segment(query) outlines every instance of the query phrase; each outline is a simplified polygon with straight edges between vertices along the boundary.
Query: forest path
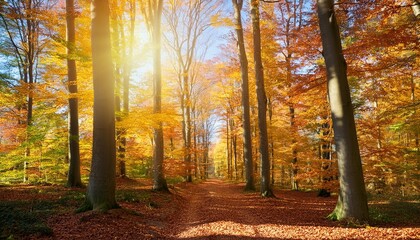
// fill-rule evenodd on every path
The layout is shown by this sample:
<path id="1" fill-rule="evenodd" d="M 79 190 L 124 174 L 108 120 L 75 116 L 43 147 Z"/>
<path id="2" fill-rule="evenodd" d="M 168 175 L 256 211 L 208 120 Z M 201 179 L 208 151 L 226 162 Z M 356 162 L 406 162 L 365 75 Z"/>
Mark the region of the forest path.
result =
<path id="1" fill-rule="evenodd" d="M 312 203 L 305 200 L 305 194 L 299 200 L 294 196 L 289 197 L 285 196 L 278 196 L 278 198 L 261 198 L 257 192 L 248 193 L 243 191 L 243 184 L 234 184 L 215 179 L 197 184 L 187 184 L 177 192 L 185 199 L 184 207 L 177 213 L 179 217 L 176 221 L 177 225 L 171 229 L 174 237 L 188 239 L 267 239 L 292 238 L 302 238 L 306 232 L 299 231 L 299 228 L 305 229 L 309 229 L 308 226 L 332 226 L 335 225 L 324 218 L 332 209 L 333 205 L 332 201 L 327 202 L 323 201 Z M 313 200 L 313 196 L 306 195 Z M 292 196 L 294 192 L 289 192 Z"/>
<path id="2" fill-rule="evenodd" d="M 175 188 L 176 193 L 180 198 L 178 209 L 171 217 L 171 222 L 162 230 L 173 239 L 307 239 L 420 239 L 420 228 L 390 228 L 386 227 L 346 228 L 340 223 L 327 220 L 326 216 L 335 208 L 336 197 L 326 198 L 316 197 L 316 192 L 274 191 L 277 198 L 262 198 L 258 192 L 243 192 L 244 184 L 234 184 L 215 179 L 211 179 L 201 183 L 189 184 L 185 183 Z"/>
<path id="3" fill-rule="evenodd" d="M 260 222 L 258 218 L 258 213 L 251 212 L 252 208 L 248 208 L 248 202 L 254 198 L 259 197 L 254 194 L 244 194 L 239 186 L 227 183 L 220 180 L 213 179 L 199 184 L 191 184 L 180 193 L 187 200 L 185 208 L 180 213 L 178 233 L 175 236 L 179 238 L 185 238 L 200 237 L 208 239 L 211 237 L 215 238 L 219 238 L 223 236 L 253 236 L 258 237 L 259 235 L 256 230 L 252 225 L 246 225 Z"/>

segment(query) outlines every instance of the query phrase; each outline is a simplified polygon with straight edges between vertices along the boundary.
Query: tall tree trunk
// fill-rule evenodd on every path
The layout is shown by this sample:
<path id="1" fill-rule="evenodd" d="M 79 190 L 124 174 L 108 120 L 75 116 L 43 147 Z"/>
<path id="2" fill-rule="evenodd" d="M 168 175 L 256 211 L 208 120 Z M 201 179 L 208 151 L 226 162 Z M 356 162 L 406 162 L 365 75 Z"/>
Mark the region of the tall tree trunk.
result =
<path id="1" fill-rule="evenodd" d="M 259 134 L 260 144 L 261 174 L 261 195 L 264 197 L 274 197 L 270 184 L 270 161 L 269 157 L 268 144 L 267 125 L 266 120 L 267 104 L 267 100 L 264 85 L 264 78 L 262 61 L 261 54 L 261 38 L 260 34 L 259 13 L 259 0 L 250 0 L 251 10 L 251 14 L 253 29 L 254 55 L 255 68 L 256 88 L 258 107 L 258 120 Z"/>
<path id="2" fill-rule="evenodd" d="M 136 0 L 129 0 L 130 10 L 130 24 L 128 54 L 125 54 L 125 57 L 128 58 L 126 62 L 125 60 L 124 66 L 123 89 L 123 107 L 122 112 L 124 117 L 127 117 L 129 113 L 129 93 L 130 77 L 132 66 L 131 66 L 133 58 L 134 39 L 135 29 L 136 7 Z M 126 176 L 126 148 L 127 142 L 126 135 L 127 129 L 122 127 L 121 133 L 118 152 L 119 158 L 119 171 L 120 169 L 119 176 Z M 125 47 L 123 47 L 123 51 L 127 51 Z"/>
<path id="3" fill-rule="evenodd" d="M 271 184 L 274 185 L 275 183 L 275 172 L 274 149 L 274 139 L 273 134 L 270 134 L 269 139 L 269 150 L 271 162 Z M 273 125 L 272 123 L 273 107 L 272 101 L 269 98 L 268 101 L 268 106 L 269 124 L 269 129 L 272 129 Z"/>
<path id="4" fill-rule="evenodd" d="M 235 180 L 238 180 L 238 170 L 237 159 L 238 155 L 237 150 L 237 137 L 235 132 L 233 135 L 232 133 L 232 138 L 233 156 L 233 165 L 235 173 Z M 232 120 L 232 130 L 235 126 L 236 128 L 234 120 Z"/>
<path id="5" fill-rule="evenodd" d="M 289 111 L 290 127 L 292 139 L 291 140 L 291 145 L 292 157 L 291 164 L 292 162 L 291 179 L 291 184 L 292 190 L 299 190 L 299 186 L 297 178 L 298 172 L 298 158 L 297 145 L 296 147 L 297 142 L 296 138 L 297 134 L 297 128 L 295 124 L 295 109 L 294 105 L 292 101 L 292 97 L 290 94 L 288 97 L 289 101 L 288 106 L 289 104 Z M 289 50 L 286 56 L 286 80 L 288 87 L 288 91 L 290 92 L 291 91 L 292 81 L 292 70 L 291 61 L 292 55 Z M 289 39 L 289 35 L 287 35 L 287 43 L 288 45 L 290 41 Z M 286 28 L 289 29 L 289 27 Z"/>
<path id="6" fill-rule="evenodd" d="M 115 190 L 116 184 L 115 179 L 116 157 L 115 129 L 114 92 L 114 82 L 110 35 L 109 12 L 109 4 L 108 0 L 92 0 L 92 33 L 91 37 L 92 47 L 92 57 L 94 96 L 93 142 L 91 170 L 87 192 L 87 199 L 85 208 L 89 209 L 105 211 L 118 206 L 115 199 Z"/>
<path id="7" fill-rule="evenodd" d="M 186 139 L 185 141 L 186 145 L 185 144 L 186 152 L 186 158 L 187 172 L 186 181 L 188 182 L 192 182 L 192 178 L 191 169 L 192 169 L 191 162 L 192 162 L 191 155 L 191 148 L 192 136 L 191 131 L 192 133 L 191 118 L 191 106 L 190 85 L 190 80 L 188 70 L 184 70 L 184 77 L 183 75 L 184 80 L 185 102 L 184 101 L 185 107 L 185 125 L 186 135 L 185 133 Z"/>
<path id="8" fill-rule="evenodd" d="M 291 141 L 292 147 L 292 162 L 291 160 L 292 166 L 292 178 L 291 176 L 292 184 L 292 190 L 299 190 L 298 179 L 297 181 L 298 168 L 298 164 L 297 151 L 296 146 L 297 142 L 295 138 L 296 131 L 295 120 L 295 109 L 292 103 L 289 103 L 290 123 L 290 125 L 292 133 L 292 143 Z"/>
<path id="9" fill-rule="evenodd" d="M 227 175 L 228 179 L 231 179 L 231 151 L 230 134 L 230 130 L 229 132 L 230 126 L 230 120 L 229 116 L 227 116 L 226 123 L 226 142 L 227 160 Z"/>
<path id="10" fill-rule="evenodd" d="M 124 30 L 121 17 L 119 10 L 119 6 L 115 6 L 115 9 L 111 13 L 111 21 L 112 35 L 113 51 L 115 54 L 113 58 L 115 66 L 114 68 L 115 84 L 115 110 L 117 126 L 116 127 L 116 146 L 117 156 L 116 154 L 117 168 L 116 175 L 120 177 L 125 177 L 125 165 L 121 163 L 124 161 L 123 157 L 125 153 L 124 152 L 125 150 L 122 142 L 123 130 L 119 123 L 123 120 L 123 116 L 121 108 L 121 96 L 124 71 L 122 62 L 125 60 Z M 117 2 L 112 3 L 117 5 Z"/>
<path id="11" fill-rule="evenodd" d="M 78 107 L 78 101 L 77 76 L 75 56 L 75 17 L 74 0 L 66 0 L 66 9 L 67 31 L 67 61 L 68 83 L 68 87 L 70 95 L 68 100 L 69 102 L 69 130 L 68 134 L 69 152 L 69 169 L 67 182 L 67 186 L 72 187 L 80 187 L 82 186 L 80 170 L 80 159 L 79 140 Z"/>
<path id="12" fill-rule="evenodd" d="M 192 109 L 193 118 L 192 125 L 192 133 L 193 147 L 192 145 L 193 153 L 193 157 L 194 167 L 195 173 L 194 171 L 195 178 L 201 177 L 200 176 L 200 163 L 197 155 L 198 139 L 197 141 L 198 136 L 197 129 L 197 123 L 196 119 L 197 119 L 195 107 L 195 103 L 194 106 Z"/>
<path id="13" fill-rule="evenodd" d="M 36 49 L 35 49 L 37 38 L 37 30 L 34 21 L 35 17 L 31 15 L 34 14 L 35 8 L 34 10 L 32 0 L 28 0 L 28 7 L 26 15 L 27 37 L 27 57 L 26 55 L 27 77 L 25 83 L 27 83 L 28 90 L 27 95 L 27 117 L 26 126 L 27 124 L 26 137 L 27 145 L 25 154 L 27 157 L 30 156 L 30 149 L 31 129 L 33 117 L 33 99 L 34 85 L 35 81 L 34 74 L 35 69 L 34 68 L 36 53 Z"/>
<path id="14" fill-rule="evenodd" d="M 154 74 L 154 108 L 153 112 L 156 114 L 161 114 L 161 92 L 162 86 L 161 63 L 161 18 L 162 14 L 163 0 L 160 0 L 153 4 L 153 18 L 152 40 L 154 45 L 153 52 L 154 66 L 153 64 Z M 154 130 L 154 139 L 155 147 L 153 153 L 153 165 L 154 171 L 153 186 L 153 190 L 158 191 L 169 191 L 167 185 L 164 175 L 164 170 L 163 166 L 164 158 L 164 151 L 163 128 L 162 123 L 163 122 L 159 121 L 158 126 Z"/>
<path id="15" fill-rule="evenodd" d="M 334 134 L 337 152 L 339 172 L 340 191 L 336 209 L 328 216 L 333 219 L 342 220 L 346 219 L 351 220 L 364 221 L 368 220 L 368 208 L 361 161 L 353 112 L 346 70 L 346 63 L 342 51 L 340 35 L 334 12 L 334 0 L 317 0 L 319 23 L 321 34 L 324 58 L 326 63 L 328 83 L 328 93 L 332 115 Z"/>
<path id="16" fill-rule="evenodd" d="M 243 0 L 232 0 L 234 8 L 234 13 L 236 28 L 238 51 L 241 67 L 242 90 L 242 94 L 243 132 L 243 156 L 244 160 L 246 181 L 245 190 L 248 191 L 254 191 L 255 187 L 253 169 L 252 146 L 252 142 L 250 120 L 249 86 L 248 67 L 248 62 L 245 49 L 243 29 L 241 15 L 241 11 L 243 7 Z"/>

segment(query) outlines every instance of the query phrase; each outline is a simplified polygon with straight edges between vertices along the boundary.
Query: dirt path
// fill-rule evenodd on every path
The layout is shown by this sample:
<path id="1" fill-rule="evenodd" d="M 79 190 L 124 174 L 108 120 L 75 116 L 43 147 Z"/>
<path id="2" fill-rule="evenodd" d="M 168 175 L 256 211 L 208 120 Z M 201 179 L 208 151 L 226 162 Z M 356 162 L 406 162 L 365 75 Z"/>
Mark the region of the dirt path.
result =
<path id="1" fill-rule="evenodd" d="M 177 191 L 185 200 L 172 224 L 165 232 L 172 232 L 171 237 L 179 239 L 420 239 L 420 228 L 408 228 L 404 229 L 371 227 L 365 228 L 344 228 L 337 223 L 326 220 L 325 216 L 332 211 L 335 205 L 335 198 L 316 198 L 313 193 L 291 192 L 276 192 L 277 198 L 266 199 L 262 198 L 256 193 L 243 193 L 243 185 L 231 184 L 218 180 L 211 180 L 198 184 L 188 184 Z"/>
<path id="2" fill-rule="evenodd" d="M 238 186 L 230 185 L 219 180 L 211 180 L 204 183 L 186 188 L 181 194 L 188 199 L 188 203 L 180 216 L 178 230 L 176 237 L 181 238 L 190 238 L 199 236 L 207 238 L 211 236 L 215 237 L 228 236 L 251 236 L 260 237 L 255 227 L 249 224 L 257 223 L 261 222 L 259 215 L 251 211 L 253 209 L 247 206 L 249 201 L 256 197 L 255 194 L 249 195 L 241 194 L 241 190 Z"/>

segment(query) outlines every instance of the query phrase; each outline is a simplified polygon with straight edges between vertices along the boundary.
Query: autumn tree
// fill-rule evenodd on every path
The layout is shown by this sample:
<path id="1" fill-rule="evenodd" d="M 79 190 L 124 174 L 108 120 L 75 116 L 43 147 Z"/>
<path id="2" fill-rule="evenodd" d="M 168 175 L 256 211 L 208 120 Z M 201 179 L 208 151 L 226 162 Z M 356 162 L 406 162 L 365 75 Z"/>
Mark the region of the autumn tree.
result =
<path id="1" fill-rule="evenodd" d="M 133 59 L 134 44 L 135 30 L 136 22 L 135 24 L 136 16 L 136 0 L 131 0 L 128 2 L 129 8 L 129 22 L 130 20 L 129 29 L 128 44 L 123 44 L 123 48 L 125 52 L 124 57 L 126 60 L 123 65 L 123 82 L 122 96 L 123 100 L 122 109 L 122 113 L 123 117 L 127 117 L 129 113 L 129 105 L 130 99 L 129 95 L 130 83 L 130 76 L 133 66 Z M 127 141 L 127 129 L 123 128 L 119 137 L 118 154 L 120 174 L 122 176 L 126 176 L 126 163 Z"/>
<path id="2" fill-rule="evenodd" d="M 67 53 L 68 87 L 70 95 L 69 100 L 69 160 L 70 164 L 69 169 L 67 185 L 73 187 L 78 187 L 82 186 L 80 171 L 80 163 L 79 140 L 79 126 L 78 122 L 79 120 L 78 113 L 77 78 L 77 74 L 75 56 L 76 52 L 75 51 L 75 15 L 74 0 L 66 0 L 66 9 L 67 31 Z"/>
<path id="3" fill-rule="evenodd" d="M 26 128 L 26 156 L 30 156 L 30 130 L 33 120 L 34 88 L 39 76 L 38 61 L 44 46 L 41 36 L 42 22 L 42 12 L 49 7 L 50 1 L 34 0 L 25 1 L 13 0 L 2 3 L 0 16 L 5 33 L 8 37 L 10 54 L 14 56 L 20 83 L 23 87 L 26 100 L 19 104 L 18 111 L 25 111 L 26 115 L 25 120 L 19 120 L 20 123 L 25 124 Z"/>
<path id="4" fill-rule="evenodd" d="M 166 23 L 169 29 L 164 36 L 168 45 L 176 59 L 176 69 L 178 77 L 180 96 L 179 95 L 182 115 L 182 130 L 184 145 L 184 158 L 186 165 L 186 181 L 192 182 L 193 132 L 193 126 L 192 115 L 193 102 L 192 97 L 194 82 L 193 66 L 198 57 L 205 52 L 206 47 L 199 49 L 198 45 L 204 33 L 210 26 L 210 16 L 214 14 L 217 9 L 213 6 L 214 2 L 198 0 L 190 1 L 184 1 L 177 0 L 170 1 L 168 7 L 164 12 Z"/>
<path id="5" fill-rule="evenodd" d="M 243 130 L 243 155 L 245 168 L 246 182 L 245 190 L 255 190 L 254 181 L 253 171 L 252 150 L 251 125 L 250 127 L 250 108 L 249 97 L 250 99 L 249 91 L 248 68 L 248 62 L 246 54 L 245 47 L 243 31 L 241 15 L 243 4 L 243 0 L 232 0 L 232 2 L 234 9 L 235 27 L 237 38 L 238 53 L 240 61 L 241 68 L 242 88 L 242 106 L 243 116 L 242 120 Z"/>
<path id="6" fill-rule="evenodd" d="M 145 3 L 142 7 L 142 12 L 148 22 L 148 27 L 151 32 L 153 45 L 153 84 L 154 88 L 153 99 L 153 114 L 161 114 L 161 110 L 162 106 L 161 101 L 162 99 L 161 94 L 162 90 L 161 57 L 161 19 L 163 7 L 163 0 Z M 164 157 L 164 145 L 162 121 L 159 119 L 157 125 L 154 129 L 154 134 L 153 141 L 154 139 L 153 162 L 153 189 L 159 191 L 168 191 L 167 184 L 164 175 L 163 167 Z"/>
<path id="7" fill-rule="evenodd" d="M 259 16 L 259 0 L 251 0 L 250 2 L 252 23 L 253 31 L 254 53 L 255 73 L 256 84 L 256 88 L 258 107 L 258 114 L 259 142 L 259 146 L 261 165 L 261 195 L 265 197 L 274 197 L 270 184 L 270 162 L 268 148 L 268 144 L 267 125 L 266 121 L 267 101 L 264 84 L 264 77 L 263 66 L 261 56 L 261 42 Z"/>
<path id="8" fill-rule="evenodd" d="M 364 182 L 360 155 L 354 119 L 349 87 L 347 82 L 346 63 L 342 51 L 340 35 L 334 12 L 334 2 L 331 0 L 318 0 L 317 2 L 319 23 L 321 32 L 323 51 L 326 65 L 328 82 L 328 93 L 331 109 L 334 133 L 334 137 L 337 150 L 338 160 L 338 164 L 340 175 L 340 190 L 339 197 L 336 208 L 330 216 L 333 219 L 341 220 L 346 219 L 364 221 L 368 220 L 368 212 L 367 199 Z"/>
<path id="9" fill-rule="evenodd" d="M 102 211 L 117 207 L 115 196 L 115 192 L 116 184 L 115 179 L 116 157 L 115 134 L 114 89 L 114 83 L 110 36 L 109 9 L 109 2 L 106 0 L 94 0 L 92 3 L 92 33 L 91 37 L 92 49 L 92 63 L 93 75 L 94 97 L 93 136 L 92 161 L 86 200 L 84 208 Z"/>

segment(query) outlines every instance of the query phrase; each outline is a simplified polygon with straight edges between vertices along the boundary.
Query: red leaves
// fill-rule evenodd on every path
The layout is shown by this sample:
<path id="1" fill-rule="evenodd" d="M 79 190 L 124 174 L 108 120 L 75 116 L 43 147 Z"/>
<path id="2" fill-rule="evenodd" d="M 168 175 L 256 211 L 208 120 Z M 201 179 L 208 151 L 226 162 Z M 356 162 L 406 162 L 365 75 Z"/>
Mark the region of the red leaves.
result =
<path id="1" fill-rule="evenodd" d="M 73 213 L 77 203 L 72 203 L 58 209 L 55 214 L 48 217 L 47 223 L 53 230 L 54 234 L 50 239 L 150 239 L 154 238 L 165 239 L 206 239 L 210 238 L 235 239 L 249 238 L 262 239 L 347 239 L 415 239 L 420 237 L 420 231 L 415 222 L 410 226 L 400 223 L 398 227 L 390 225 L 383 225 L 354 228 L 344 226 L 340 223 L 330 221 L 325 218 L 333 209 L 337 198 L 318 198 L 314 192 L 280 191 L 274 192 L 278 198 L 261 198 L 258 193 L 243 193 L 243 184 L 230 184 L 217 180 L 213 180 L 198 184 L 189 184 L 183 183 L 174 188 L 173 194 L 166 194 L 151 192 L 151 182 L 147 180 L 118 181 L 118 189 L 136 192 L 140 195 L 149 196 L 136 202 L 120 200 L 121 209 L 114 209 L 106 213 L 88 212 L 77 214 Z M 34 187 L 22 187 L 0 188 L 0 198 L 2 202 L 13 200 L 27 200 L 35 198 L 54 201 L 67 194 L 70 190 L 58 186 L 44 187 L 37 186 L 38 191 L 34 191 Z M 152 203 L 158 207 L 154 208 L 148 207 L 148 203 Z M 29 239 L 36 239 L 38 236 L 25 236 Z"/>

